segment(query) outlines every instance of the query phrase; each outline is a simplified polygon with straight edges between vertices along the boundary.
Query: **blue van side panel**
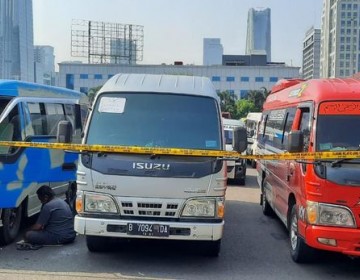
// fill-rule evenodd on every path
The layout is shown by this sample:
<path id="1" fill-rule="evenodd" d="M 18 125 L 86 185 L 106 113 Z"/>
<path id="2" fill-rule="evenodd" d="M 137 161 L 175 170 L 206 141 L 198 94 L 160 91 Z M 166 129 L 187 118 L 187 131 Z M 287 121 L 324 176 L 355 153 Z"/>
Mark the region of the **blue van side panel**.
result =
<path id="1" fill-rule="evenodd" d="M 18 159 L 12 164 L 0 164 L 0 208 L 7 208 L 16 207 L 22 202 L 18 199 L 29 194 L 28 188 L 34 184 L 38 185 L 47 184 L 50 182 L 67 182 L 76 180 L 76 169 L 63 169 L 63 164 L 76 167 L 78 156 L 76 153 L 68 153 L 63 151 L 33 148 L 26 148 Z"/>

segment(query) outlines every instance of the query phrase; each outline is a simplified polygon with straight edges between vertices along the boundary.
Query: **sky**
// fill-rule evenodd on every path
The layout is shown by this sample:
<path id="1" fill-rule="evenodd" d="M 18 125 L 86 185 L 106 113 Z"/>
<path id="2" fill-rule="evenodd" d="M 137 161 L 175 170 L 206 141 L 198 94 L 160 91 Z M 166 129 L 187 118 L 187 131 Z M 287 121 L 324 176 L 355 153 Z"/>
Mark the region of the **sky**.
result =
<path id="1" fill-rule="evenodd" d="M 33 0 L 34 45 L 49 45 L 55 47 L 55 62 L 74 60 L 82 60 L 71 56 L 71 24 L 73 19 L 91 20 L 112 23 L 140 25 L 144 26 L 144 39 L 143 60 L 138 64 L 172 64 L 176 61 L 181 61 L 185 64 L 202 65 L 203 57 L 203 38 L 220 38 L 224 49 L 224 54 L 241 55 L 245 54 L 247 16 L 249 8 L 271 8 L 271 53 L 273 62 L 284 62 L 290 66 L 301 66 L 302 56 L 302 43 L 306 32 L 310 27 L 320 28 L 322 8 L 322 0 Z"/>

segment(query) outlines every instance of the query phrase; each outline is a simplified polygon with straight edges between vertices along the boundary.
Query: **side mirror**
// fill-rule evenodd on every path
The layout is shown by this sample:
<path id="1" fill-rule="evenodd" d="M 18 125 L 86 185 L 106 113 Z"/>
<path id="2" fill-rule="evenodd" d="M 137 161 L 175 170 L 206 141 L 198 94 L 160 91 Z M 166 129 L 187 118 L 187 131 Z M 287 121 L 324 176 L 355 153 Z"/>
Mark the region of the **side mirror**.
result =
<path id="1" fill-rule="evenodd" d="M 288 138 L 287 151 L 290 152 L 301 152 L 303 149 L 304 139 L 303 134 L 301 131 L 297 130 L 298 131 L 292 131 L 288 134 Z"/>
<path id="2" fill-rule="evenodd" d="M 72 138 L 73 132 L 72 124 L 68 121 L 63 120 L 58 123 L 57 132 L 57 142 L 60 143 L 70 143 L 72 142 Z"/>
<path id="3" fill-rule="evenodd" d="M 247 148 L 248 143 L 247 142 L 247 131 L 245 127 L 235 127 L 233 133 L 233 149 L 238 152 L 240 153 L 246 150 Z"/>

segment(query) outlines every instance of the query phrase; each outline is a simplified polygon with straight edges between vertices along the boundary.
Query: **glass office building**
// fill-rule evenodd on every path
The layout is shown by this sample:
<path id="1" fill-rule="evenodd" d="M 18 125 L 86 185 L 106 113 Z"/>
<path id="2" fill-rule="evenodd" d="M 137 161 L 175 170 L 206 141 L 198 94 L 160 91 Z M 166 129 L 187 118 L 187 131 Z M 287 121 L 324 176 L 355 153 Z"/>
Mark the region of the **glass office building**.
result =
<path id="1" fill-rule="evenodd" d="M 28 81 L 34 81 L 34 58 L 33 35 L 32 8 L 32 0 L 0 0 L 0 79 L 12 79 Z"/>
<path id="2" fill-rule="evenodd" d="M 320 76 L 326 78 L 339 77 L 348 77 L 360 71 L 360 0 L 323 0 L 323 7 L 321 33 L 320 71 Z"/>
<path id="3" fill-rule="evenodd" d="M 261 9 L 257 9 L 251 8 L 248 13 L 247 31 L 246 46 L 246 55 L 257 54 L 267 54 L 267 61 L 271 63 L 271 11 L 269 8 Z"/>

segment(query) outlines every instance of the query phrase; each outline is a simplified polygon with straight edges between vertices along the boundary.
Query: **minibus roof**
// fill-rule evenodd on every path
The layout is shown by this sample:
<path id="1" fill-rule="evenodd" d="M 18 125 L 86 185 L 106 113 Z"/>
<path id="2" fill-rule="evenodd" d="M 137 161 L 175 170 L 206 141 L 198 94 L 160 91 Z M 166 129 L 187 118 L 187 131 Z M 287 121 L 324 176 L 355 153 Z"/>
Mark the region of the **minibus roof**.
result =
<path id="1" fill-rule="evenodd" d="M 338 100 L 358 100 L 360 97 L 360 80 L 352 78 L 330 78 L 326 79 L 313 79 L 305 81 L 301 80 L 297 80 L 297 82 L 287 83 L 289 86 L 277 91 L 270 93 L 265 102 L 263 108 L 265 110 L 276 108 L 286 107 L 290 104 L 295 104 L 307 101 L 313 101 L 318 104 L 323 101 Z M 280 83 L 286 83 L 286 80 L 281 80 L 273 87 L 277 89 L 281 88 Z"/>
<path id="2" fill-rule="evenodd" d="M 88 97 L 83 93 L 68 89 L 58 87 L 42 85 L 28 82 L 13 80 L 0 80 L 0 96 L 17 97 L 41 97 L 56 98 L 79 99 L 86 101 Z"/>
<path id="3" fill-rule="evenodd" d="M 207 77 L 176 75 L 163 75 L 141 74 L 117 74 L 107 81 L 98 93 L 107 92 L 136 92 L 173 93 L 180 94 L 199 95 L 211 97 L 220 100 L 211 81 Z"/>

